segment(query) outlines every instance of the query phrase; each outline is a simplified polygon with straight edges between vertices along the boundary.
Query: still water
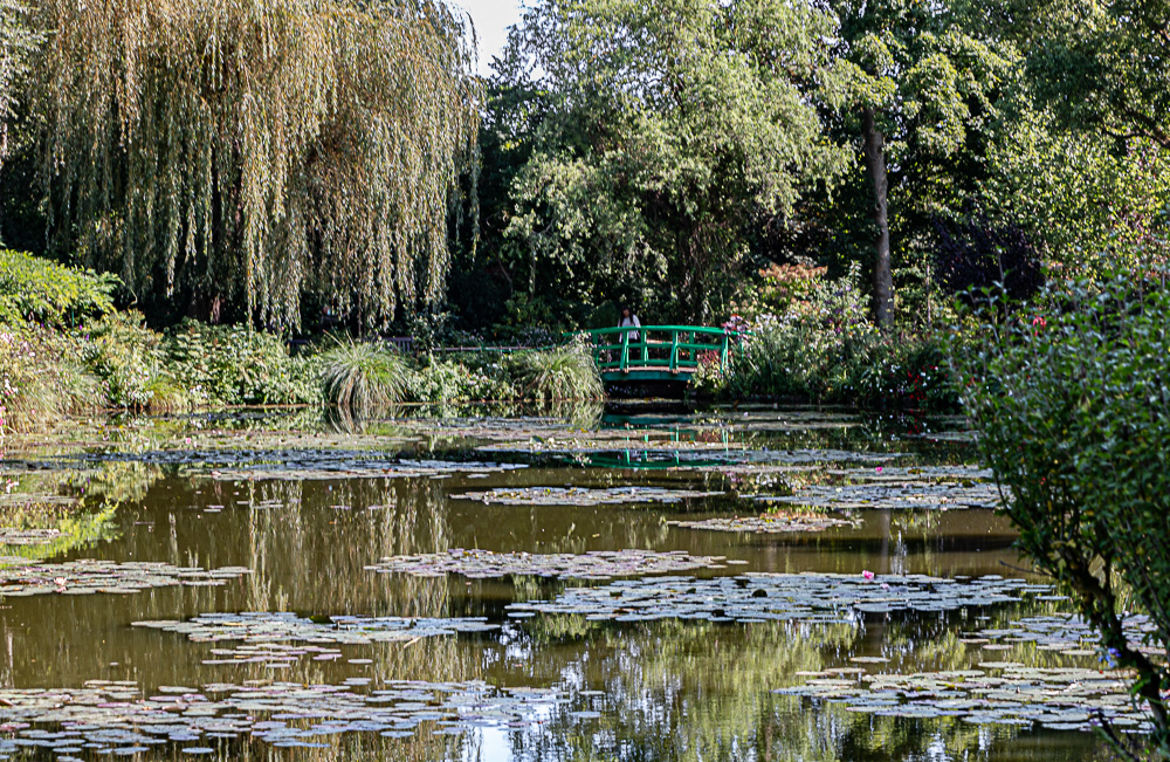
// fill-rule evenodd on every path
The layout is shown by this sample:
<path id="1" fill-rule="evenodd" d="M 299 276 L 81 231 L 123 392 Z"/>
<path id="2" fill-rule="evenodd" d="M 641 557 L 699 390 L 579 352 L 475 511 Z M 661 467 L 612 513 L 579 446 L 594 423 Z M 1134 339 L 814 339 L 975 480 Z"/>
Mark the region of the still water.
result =
<path id="1" fill-rule="evenodd" d="M 808 607 L 829 585 L 884 584 L 918 574 L 961 581 L 993 575 L 1036 583 L 1011 547 L 1013 533 L 1004 519 L 946 496 L 992 491 L 959 420 L 866 419 L 838 412 L 760 409 L 685 413 L 575 411 L 565 418 L 471 413 L 435 418 L 426 411 L 362 424 L 325 420 L 316 412 L 73 423 L 51 436 L 9 444 L 3 462 L 8 522 L 53 526 L 53 541 L 5 546 L 0 554 L 40 560 L 52 581 L 29 582 L 13 557 L 2 590 L 32 592 L 0 601 L 0 757 L 40 759 L 105 758 L 534 760 L 1089 760 L 1108 756 L 1094 732 L 1052 722 L 980 717 L 980 696 L 947 716 L 901 716 L 850 698 L 864 676 L 978 669 L 981 663 L 1094 668 L 1098 661 L 1084 649 L 972 638 L 972 632 L 1068 611 L 1068 604 L 1041 592 L 958 604 L 937 586 L 911 608 Z M 555 600 L 581 586 L 614 586 L 615 579 L 590 579 L 591 552 L 627 549 L 674 553 L 699 565 L 679 571 L 640 616 L 588 607 L 560 614 L 519 611 L 511 603 Z M 768 620 L 710 601 L 699 617 L 683 618 L 680 598 L 706 578 L 734 576 L 745 590 L 757 584 L 756 573 L 800 574 L 790 616 Z M 432 576 L 372 569 L 405 556 L 441 553 L 462 563 L 452 549 L 529 553 L 504 557 L 512 573 L 483 577 L 432 570 Z M 666 523 L 747 517 L 781 510 L 800 517 L 802 493 L 839 523 L 817 531 L 721 531 Z M 228 572 L 195 585 L 143 586 L 133 561 Z M 79 558 L 118 562 L 122 585 L 54 575 Z M 845 681 L 839 698 L 776 693 L 811 680 Z M 392 619 L 406 634 L 384 638 L 387 619 L 347 641 L 347 616 Z M 577 577 L 560 579 L 521 572 L 547 572 L 548 554 L 565 554 Z M 248 619 L 294 622 L 301 630 L 242 635 Z M 156 584 L 181 580 L 182 573 L 155 569 Z M 621 580 L 604 597 L 620 598 Z M 759 588 L 744 599 L 777 594 Z"/>

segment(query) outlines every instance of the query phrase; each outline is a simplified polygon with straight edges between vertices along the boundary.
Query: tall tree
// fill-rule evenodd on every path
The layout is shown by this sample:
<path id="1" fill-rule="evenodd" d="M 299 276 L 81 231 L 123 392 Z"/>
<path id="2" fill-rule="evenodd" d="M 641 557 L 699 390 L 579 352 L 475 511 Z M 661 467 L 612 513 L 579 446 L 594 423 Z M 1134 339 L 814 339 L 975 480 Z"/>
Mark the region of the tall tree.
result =
<path id="1" fill-rule="evenodd" d="M 524 161 L 512 184 L 512 204 L 507 233 L 518 258 L 527 259 L 530 292 L 542 276 L 542 288 L 596 303 L 615 292 L 655 300 L 645 307 L 661 318 L 707 319 L 748 250 L 748 242 L 766 218 L 789 213 L 804 190 L 841 173 L 847 155 L 827 140 L 815 105 L 831 72 L 829 40 L 834 18 L 811 3 L 776 0 L 543 0 L 530 7 L 512 37 L 495 82 L 502 92 L 527 97 L 499 99 L 509 110 L 491 115 L 488 122 L 514 137 L 498 140 Z"/>
<path id="2" fill-rule="evenodd" d="M 48 195 L 53 248 L 119 273 L 144 298 L 176 298 L 208 317 L 231 317 L 273 324 L 298 324 L 303 294 L 323 294 L 371 324 L 390 318 L 399 304 L 438 297 L 447 265 L 446 214 L 461 165 L 475 138 L 477 92 L 462 22 L 441 0 L 115 0 L 90 3 L 38 0 L 35 22 L 49 37 L 32 77 L 32 106 L 44 123 L 40 178 Z"/>
<path id="3" fill-rule="evenodd" d="M 994 94 L 1009 70 L 1014 56 L 1008 45 L 983 37 L 973 24 L 964 23 L 965 3 L 941 4 L 915 0 L 893 0 L 877 3 L 860 0 L 837 0 L 829 4 L 841 20 L 838 53 L 849 73 L 839 81 L 846 90 L 838 96 L 846 103 L 845 125 L 856 131 L 870 189 L 869 203 L 872 226 L 874 314 L 880 326 L 888 331 L 894 320 L 890 197 L 894 189 L 930 165 L 949 161 L 967 145 L 970 133 L 985 126 L 994 113 Z"/>
<path id="4" fill-rule="evenodd" d="M 1021 39 L 1029 41 L 1027 61 L 1038 92 L 1062 119 L 1081 127 L 1099 128 L 1117 137 L 1145 137 L 1170 150 L 1170 128 L 1165 117 L 1170 111 L 1170 3 L 1165 0 L 1042 0 L 1036 1 L 1006 0 Z"/>
<path id="5" fill-rule="evenodd" d="M 9 121 L 14 115 L 14 108 L 17 96 L 19 80 L 27 73 L 29 61 L 38 41 L 38 36 L 28 25 L 28 10 L 19 0 L 0 0 L 0 166 L 9 150 Z"/>

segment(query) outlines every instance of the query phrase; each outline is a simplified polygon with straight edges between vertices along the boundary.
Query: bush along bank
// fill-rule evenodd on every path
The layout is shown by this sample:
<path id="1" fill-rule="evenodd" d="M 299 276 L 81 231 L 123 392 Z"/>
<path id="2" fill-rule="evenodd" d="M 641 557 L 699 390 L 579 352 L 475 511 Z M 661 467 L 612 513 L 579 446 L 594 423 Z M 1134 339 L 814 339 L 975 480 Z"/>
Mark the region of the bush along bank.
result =
<path id="1" fill-rule="evenodd" d="M 940 339 L 928 334 L 892 337 L 883 336 L 868 319 L 868 295 L 860 285 L 857 269 L 837 280 L 824 279 L 824 268 L 774 267 L 761 272 L 766 284 L 746 296 L 724 327 L 747 332 L 726 369 L 719 366 L 717 359 L 702 365 L 695 379 L 695 393 L 719 400 L 765 400 L 810 403 L 840 404 L 872 409 L 920 409 L 934 411 L 957 410 L 959 399 Z"/>
<path id="2" fill-rule="evenodd" d="M 1135 702 L 1147 710 L 1148 732 L 1126 737 L 1125 730 L 1103 723 L 1103 729 L 1125 759 L 1170 759 L 1170 557 L 1170 475 L 1164 458 L 1170 441 L 1170 294 L 1165 287 L 1170 271 L 1159 269 L 1147 273 L 1123 271 L 1096 281 L 1052 282 L 1029 306 L 992 304 L 984 308 L 975 340 L 957 348 L 955 358 L 981 454 L 1003 489 L 1005 513 L 1020 533 L 1015 545 L 1036 567 L 1070 594 L 1082 617 L 1098 631 L 1100 658 L 1111 668 L 1126 670 Z M 1148 630 L 1139 639 L 1131 628 L 1133 611 L 1148 617 Z"/>
<path id="3" fill-rule="evenodd" d="M 65 267 L 20 252 L 0 251 L 0 430 L 26 430 L 69 415 L 114 408 L 164 412 L 201 407 L 282 404 L 333 404 L 362 416 L 401 402 L 459 403 L 483 400 L 529 400 L 594 399 L 602 397 L 601 381 L 584 347 L 574 345 L 505 355 L 466 356 L 443 360 L 428 356 L 410 359 L 383 345 L 328 338 L 294 356 L 278 336 L 241 326 L 209 325 L 187 320 L 161 333 L 147 328 L 141 313 L 113 308 L 114 279 L 87 270 Z"/>

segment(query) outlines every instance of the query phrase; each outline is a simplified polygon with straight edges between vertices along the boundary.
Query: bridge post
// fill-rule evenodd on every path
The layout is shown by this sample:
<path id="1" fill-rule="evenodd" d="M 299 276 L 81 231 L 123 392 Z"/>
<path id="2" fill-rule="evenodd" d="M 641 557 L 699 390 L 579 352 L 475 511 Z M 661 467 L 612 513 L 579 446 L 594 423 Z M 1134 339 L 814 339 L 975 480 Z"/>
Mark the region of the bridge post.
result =
<path id="1" fill-rule="evenodd" d="M 676 329 L 672 331 L 672 341 L 669 362 L 669 368 L 670 372 L 676 374 L 678 371 L 677 363 L 678 359 L 679 331 Z"/>
<path id="2" fill-rule="evenodd" d="M 624 373 L 628 372 L 629 356 L 629 329 L 622 332 L 622 345 L 620 361 L 620 370 Z"/>

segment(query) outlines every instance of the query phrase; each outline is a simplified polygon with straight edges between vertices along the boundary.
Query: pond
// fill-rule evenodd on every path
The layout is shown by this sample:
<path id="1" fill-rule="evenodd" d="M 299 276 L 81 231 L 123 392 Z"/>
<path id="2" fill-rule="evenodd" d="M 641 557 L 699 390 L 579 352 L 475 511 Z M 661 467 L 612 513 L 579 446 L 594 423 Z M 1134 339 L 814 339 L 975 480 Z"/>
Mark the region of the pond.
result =
<path id="1" fill-rule="evenodd" d="M 1142 718 L 1126 700 L 1123 678 L 1101 666 L 1091 634 L 1070 616 L 1070 604 L 1027 570 L 1012 548 L 1012 528 L 992 511 L 999 497 L 959 420 L 861 418 L 846 412 L 757 408 L 713 411 L 585 410 L 558 417 L 475 410 L 437 418 L 424 411 L 358 424 L 304 411 L 67 423 L 51 435 L 8 444 L 0 469 L 6 485 L 0 582 L 0 758 L 70 760 L 109 754 L 142 759 L 759 760 L 1090 760 L 1107 753 L 1091 726 L 1099 710 L 1130 732 L 1142 732 Z"/>

